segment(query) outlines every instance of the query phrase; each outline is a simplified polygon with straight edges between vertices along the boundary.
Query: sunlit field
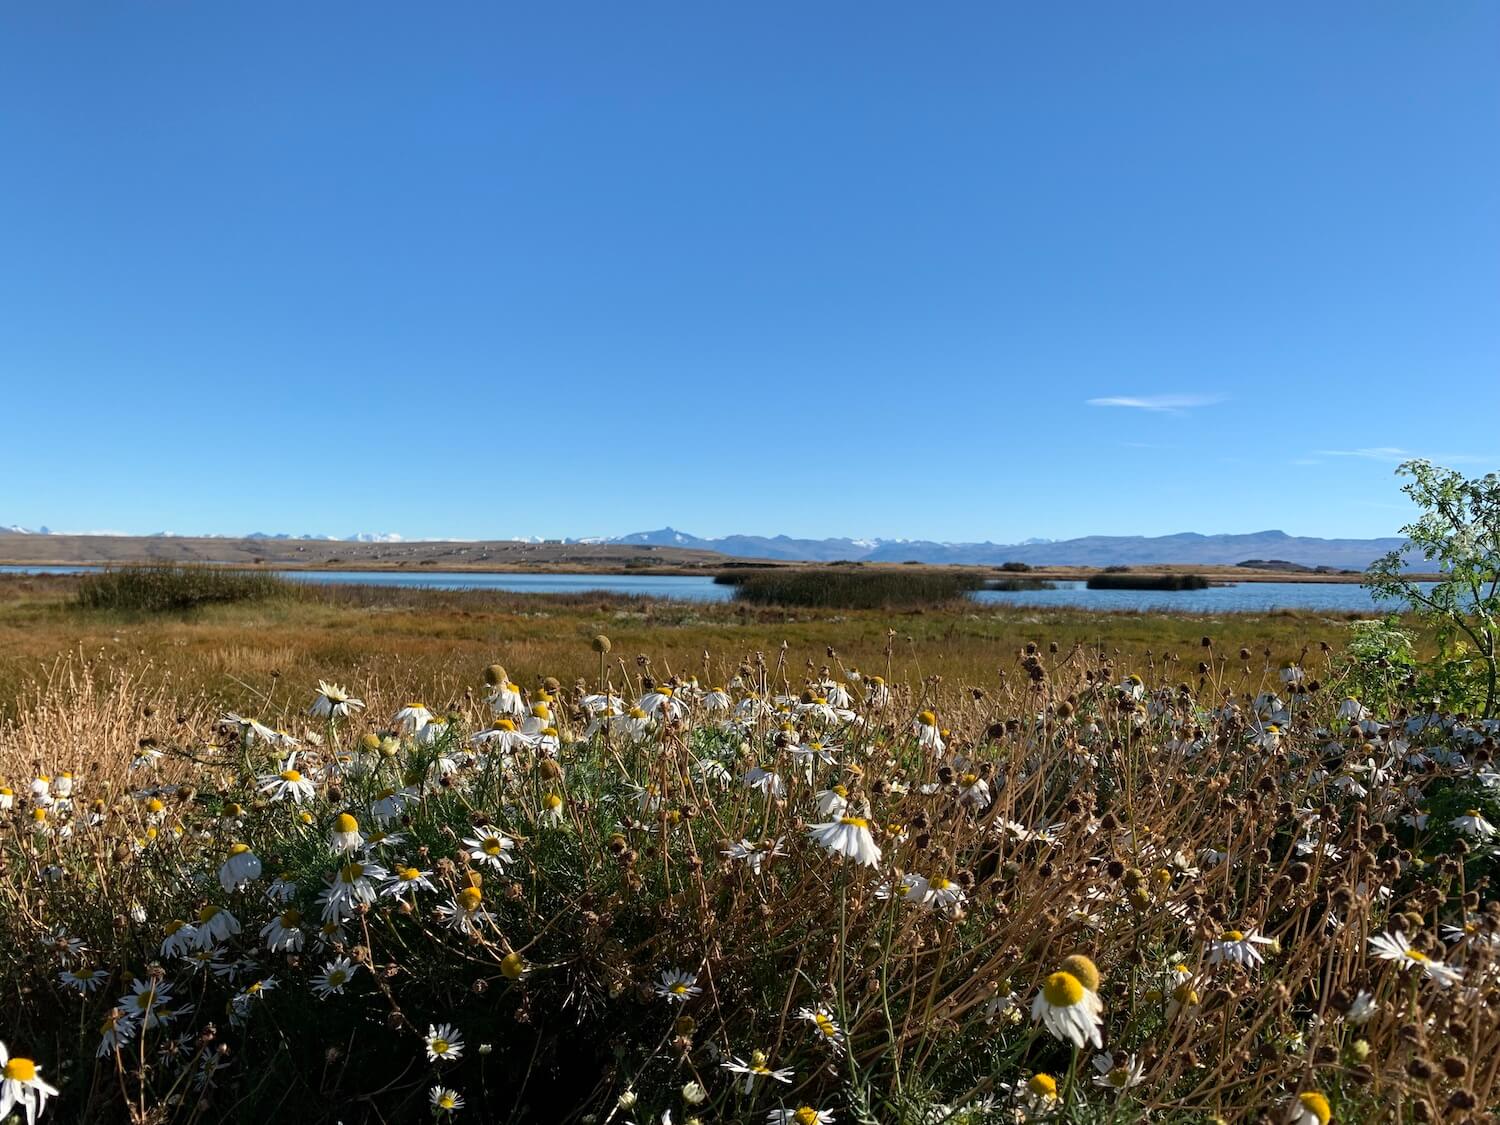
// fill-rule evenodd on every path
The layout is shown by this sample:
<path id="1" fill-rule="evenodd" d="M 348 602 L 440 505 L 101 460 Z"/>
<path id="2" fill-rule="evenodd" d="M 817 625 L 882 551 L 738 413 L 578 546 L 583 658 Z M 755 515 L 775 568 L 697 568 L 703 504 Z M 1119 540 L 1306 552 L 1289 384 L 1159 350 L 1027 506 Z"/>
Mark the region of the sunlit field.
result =
<path id="1" fill-rule="evenodd" d="M 953 603 L 906 613 L 351 589 L 139 609 L 90 602 L 70 580 L 9 582 L 0 601 L 0 930 L 6 1097 L 61 1121 L 161 1123 L 230 1121 L 855 1122 L 1479 1120 L 1496 1101 L 1500 1059 L 1500 906 L 1494 900 L 1497 723 L 1434 712 L 1423 688 L 1372 639 L 1384 626 L 1325 616 L 1189 617 L 1030 613 Z"/>

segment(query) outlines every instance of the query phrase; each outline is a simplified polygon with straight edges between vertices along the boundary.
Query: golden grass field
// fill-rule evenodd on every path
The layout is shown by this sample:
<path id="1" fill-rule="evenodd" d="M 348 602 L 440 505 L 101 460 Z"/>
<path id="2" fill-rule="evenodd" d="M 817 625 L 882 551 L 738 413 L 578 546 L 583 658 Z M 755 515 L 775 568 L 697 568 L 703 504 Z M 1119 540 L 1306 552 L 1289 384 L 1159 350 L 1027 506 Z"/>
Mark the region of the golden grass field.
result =
<path id="1" fill-rule="evenodd" d="M 913 682 L 935 675 L 965 686 L 992 686 L 1017 673 L 1017 657 L 1027 643 L 1099 653 L 1183 679 L 1194 679 L 1205 635 L 1215 642 L 1214 660 L 1236 669 L 1235 688 L 1253 691 L 1285 661 L 1344 647 L 1350 615 L 1286 613 L 1205 617 L 1147 614 L 1037 611 L 958 605 L 913 612 L 790 610 L 711 603 L 675 603 L 597 596 L 525 596 L 500 593 L 335 587 L 310 591 L 305 599 L 208 607 L 183 615 L 137 615 L 80 611 L 69 604 L 77 578 L 0 577 L 0 715 L 12 710 L 20 688 L 62 655 L 75 654 L 167 681 L 186 695 L 204 694 L 225 707 L 277 706 L 302 697 L 322 678 L 397 683 L 431 701 L 458 702 L 472 686 L 478 669 L 500 659 L 523 684 L 548 675 L 567 681 L 599 672 L 587 642 L 601 631 L 614 640 L 613 662 L 648 657 L 656 668 L 718 681 L 756 651 L 784 664 L 789 681 L 828 663 L 830 647 L 846 665 Z M 1252 649 L 1253 660 L 1238 659 L 1242 647 Z"/>

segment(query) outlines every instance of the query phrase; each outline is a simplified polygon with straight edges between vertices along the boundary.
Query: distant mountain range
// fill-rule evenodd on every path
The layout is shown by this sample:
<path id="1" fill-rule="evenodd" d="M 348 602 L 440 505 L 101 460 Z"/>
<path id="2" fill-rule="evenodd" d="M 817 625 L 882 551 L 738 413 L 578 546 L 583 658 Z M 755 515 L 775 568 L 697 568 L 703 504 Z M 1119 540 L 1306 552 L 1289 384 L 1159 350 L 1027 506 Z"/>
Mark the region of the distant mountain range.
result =
<path id="1" fill-rule="evenodd" d="M 814 562 L 850 561 L 977 565 L 998 565 L 1011 561 L 1035 566 L 1186 565 L 1233 565 L 1250 560 L 1271 560 L 1308 567 L 1362 569 L 1381 556 L 1404 545 L 1402 538 L 1338 539 L 1292 536 L 1276 529 L 1244 534 L 1205 534 L 1186 532 L 1163 536 L 1092 536 L 1063 540 L 1031 539 L 1016 544 L 940 542 L 908 539 L 804 538 L 746 535 L 703 538 L 670 527 L 620 536 L 549 540 L 530 537 L 509 542 L 668 547 L 713 552 L 738 558 Z M 430 541 L 406 540 L 397 533 L 362 532 L 340 538 L 326 535 L 253 532 L 247 536 L 209 536 L 222 539 L 396 544 Z M 0 528 L 0 535 L 63 535 L 43 527 L 33 530 L 13 525 Z M 170 532 L 160 532 L 150 538 L 178 538 Z"/>
<path id="2" fill-rule="evenodd" d="M 898 562 L 913 561 L 935 564 L 997 565 L 1015 561 L 1035 566 L 1090 566 L 1172 564 L 1233 565 L 1250 559 L 1277 560 L 1312 567 L 1362 569 L 1391 550 L 1400 549 L 1405 541 L 1398 537 L 1367 539 L 1330 539 L 1290 536 L 1278 529 L 1244 534 L 1203 534 L 1188 532 L 1156 537 L 1130 536 L 1092 536 L 1063 540 L 1032 539 L 1018 544 L 954 543 L 898 539 L 808 539 L 735 535 L 718 538 L 700 538 L 669 527 L 610 539 L 612 543 L 669 546 L 715 551 L 738 557 L 782 560 Z"/>
<path id="3" fill-rule="evenodd" d="M 293 535 L 289 533 L 268 533 L 258 531 L 242 536 L 214 534 L 191 537 L 232 539 L 326 541 L 373 543 L 397 543 L 405 541 L 400 534 L 392 532 L 361 532 L 342 537 L 308 533 Z M 0 535 L 111 535 L 118 534 L 111 532 L 57 532 L 44 525 L 33 530 L 16 524 L 0 527 Z M 158 531 L 142 538 L 179 538 L 179 534 L 169 531 Z"/>

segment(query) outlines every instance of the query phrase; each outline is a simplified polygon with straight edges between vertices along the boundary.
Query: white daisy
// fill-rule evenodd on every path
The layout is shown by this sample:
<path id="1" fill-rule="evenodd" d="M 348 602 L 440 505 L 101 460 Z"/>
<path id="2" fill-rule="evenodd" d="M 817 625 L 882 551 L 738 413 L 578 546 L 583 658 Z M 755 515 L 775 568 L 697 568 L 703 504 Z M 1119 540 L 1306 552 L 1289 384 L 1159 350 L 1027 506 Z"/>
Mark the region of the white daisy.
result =
<path id="1" fill-rule="evenodd" d="M 462 1096 L 455 1090 L 441 1086 L 434 1086 L 431 1090 L 429 1096 L 430 1107 L 434 1115 L 439 1116 L 451 1115 L 464 1107 L 465 1102 Z"/>
<path id="2" fill-rule="evenodd" d="M 881 852 L 871 833 L 868 820 L 862 817 L 844 815 L 836 820 L 809 826 L 808 833 L 811 838 L 831 853 L 843 855 L 865 866 L 875 866 L 880 862 Z"/>
<path id="3" fill-rule="evenodd" d="M 810 1023 L 819 1037 L 837 1052 L 842 1049 L 844 1041 L 844 1033 L 831 1011 L 822 1006 L 800 1008 L 796 1016 Z"/>
<path id="4" fill-rule="evenodd" d="M 220 884 L 227 893 L 233 893 L 260 877 L 263 865 L 245 843 L 234 843 L 230 848 L 227 858 L 221 866 L 218 873 Z"/>
<path id="5" fill-rule="evenodd" d="M 1480 810 L 1470 809 L 1463 814 L 1455 818 L 1450 822 L 1452 827 L 1463 834 L 1480 838 L 1487 838 L 1494 835 L 1496 831 L 1495 826 L 1486 819 Z"/>
<path id="6" fill-rule="evenodd" d="M 293 752 L 282 764 L 281 770 L 274 774 L 263 775 L 258 779 L 260 792 L 268 795 L 273 802 L 289 799 L 298 804 L 311 801 L 316 797 L 316 787 L 313 781 L 302 774 L 295 766 L 297 754 Z"/>
<path id="7" fill-rule="evenodd" d="M 1368 940 L 1369 947 L 1377 958 L 1398 963 L 1404 968 L 1418 970 L 1444 988 L 1462 979 L 1462 972 L 1458 969 L 1435 960 L 1411 945 L 1404 933 L 1396 931 L 1376 935 Z"/>
<path id="8" fill-rule="evenodd" d="M 430 710 L 423 704 L 419 702 L 409 702 L 397 711 L 393 719 L 393 726 L 398 730 L 407 734 L 414 734 L 419 730 L 432 722 L 434 716 Z"/>
<path id="9" fill-rule="evenodd" d="M 313 717 L 330 718 L 346 717 L 364 707 L 363 701 L 352 697 L 341 687 L 320 680 L 317 695 L 309 711 Z"/>
<path id="10" fill-rule="evenodd" d="M 300 952 L 304 944 L 305 937 L 302 927 L 302 916 L 300 911 L 292 906 L 280 914 L 274 917 L 261 928 L 260 935 L 271 952 Z"/>
<path id="11" fill-rule="evenodd" d="M 42 1114 L 47 1098 L 58 1094 L 58 1090 L 41 1079 L 38 1065 L 29 1058 L 11 1055 L 4 1043 L 0 1043 L 0 1120 L 8 1117 L 12 1109 L 19 1105 L 29 1125 Z"/>
<path id="12" fill-rule="evenodd" d="M 702 989 L 696 984 L 696 974 L 674 969 L 663 970 L 655 988 L 656 996 L 677 1003 L 683 1003 L 701 994 Z"/>
<path id="13" fill-rule="evenodd" d="M 503 871 L 512 858 L 510 853 L 515 849 L 514 841 L 497 830 L 491 829 L 480 833 L 463 841 L 471 860 L 478 864 L 491 867 L 498 871 Z"/>
<path id="14" fill-rule="evenodd" d="M 1048 975 L 1032 1003 L 1032 1022 L 1041 1022 L 1056 1038 L 1072 1042 L 1075 1047 L 1082 1048 L 1091 1042 L 1097 1048 L 1102 1048 L 1102 1003 L 1097 995 L 1089 989 L 1072 973 L 1061 971 Z"/>
<path id="15" fill-rule="evenodd" d="M 1224 931 L 1220 938 L 1208 943 L 1205 961 L 1209 966 L 1226 962 L 1240 964 L 1252 969 L 1264 962 L 1264 956 L 1258 947 L 1274 943 L 1272 939 L 1258 935 L 1253 929 L 1247 933 L 1236 930 Z"/>
<path id="16" fill-rule="evenodd" d="M 313 990 L 319 997 L 325 999 L 332 994 L 341 994 L 357 971 L 355 963 L 346 957 L 340 957 L 332 960 L 325 965 L 322 973 L 312 979 Z"/>
<path id="17" fill-rule="evenodd" d="M 787 854 L 783 849 L 783 841 L 780 838 L 759 843 L 753 843 L 747 839 L 743 839 L 736 843 L 732 843 L 722 854 L 727 858 L 744 862 L 755 876 L 759 876 L 767 859 L 783 856 Z"/>
<path id="18" fill-rule="evenodd" d="M 720 1065 L 734 1074 L 744 1076 L 743 1090 L 746 1095 L 750 1094 L 757 1080 L 767 1078 L 789 1085 L 795 1072 L 790 1068 L 774 1069 L 768 1066 L 767 1056 L 763 1052 L 755 1050 L 748 1061 L 731 1055 L 730 1060 Z"/>
<path id="19" fill-rule="evenodd" d="M 429 1025 L 429 1032 L 424 1038 L 425 1047 L 429 1061 L 450 1061 L 459 1059 L 462 1055 L 464 1044 L 461 1036 L 451 1024 Z"/>
<path id="20" fill-rule="evenodd" d="M 345 853 L 355 851 L 365 843 L 357 819 L 352 815 L 346 812 L 338 815 L 330 832 L 329 841 L 330 845 L 335 852 Z"/>

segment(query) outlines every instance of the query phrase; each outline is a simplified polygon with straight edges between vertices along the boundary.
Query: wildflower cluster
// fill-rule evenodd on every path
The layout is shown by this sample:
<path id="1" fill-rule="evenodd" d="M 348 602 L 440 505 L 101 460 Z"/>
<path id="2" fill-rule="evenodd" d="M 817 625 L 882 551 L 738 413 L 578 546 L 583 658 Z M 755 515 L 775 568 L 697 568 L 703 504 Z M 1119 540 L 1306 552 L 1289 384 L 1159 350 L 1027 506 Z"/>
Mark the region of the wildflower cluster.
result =
<path id="1" fill-rule="evenodd" d="M 832 663 L 798 672 L 753 653 L 714 679 L 602 666 L 599 683 L 517 682 L 495 665 L 480 689 L 441 707 L 320 682 L 302 714 L 171 716 L 130 703 L 116 756 L 78 760 L 74 744 L 37 716 L 24 717 L 0 742 L 13 783 L 0 789 L 0 938 L 15 952 L 5 980 L 26 1001 L 8 1022 L 0 1107 L 83 1120 L 255 1118 L 295 1096 L 306 1120 L 359 1120 L 357 1105 L 379 1106 L 380 1119 L 449 1118 L 834 1122 L 1131 1119 L 1168 1109 L 1302 1121 L 1358 1120 L 1393 1100 L 1459 1120 L 1496 1099 L 1494 1068 L 1475 1065 L 1500 1050 L 1500 905 L 1488 896 L 1496 853 L 1496 724 L 1429 712 L 1409 701 L 1343 699 L 1335 667 L 1262 672 L 1205 661 L 1196 687 L 1119 673 L 1102 653 L 1056 654 L 1030 645 L 996 687 L 899 682 Z"/>

